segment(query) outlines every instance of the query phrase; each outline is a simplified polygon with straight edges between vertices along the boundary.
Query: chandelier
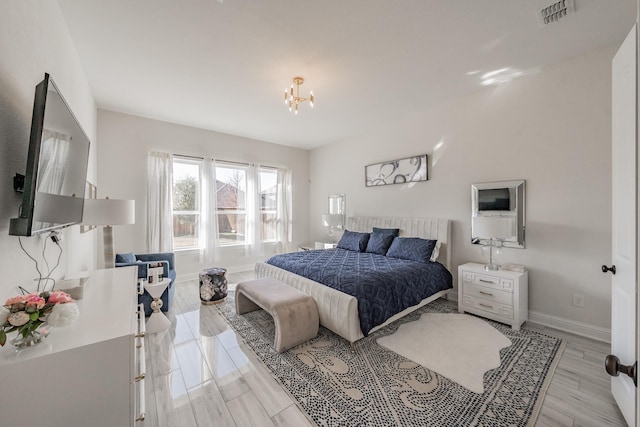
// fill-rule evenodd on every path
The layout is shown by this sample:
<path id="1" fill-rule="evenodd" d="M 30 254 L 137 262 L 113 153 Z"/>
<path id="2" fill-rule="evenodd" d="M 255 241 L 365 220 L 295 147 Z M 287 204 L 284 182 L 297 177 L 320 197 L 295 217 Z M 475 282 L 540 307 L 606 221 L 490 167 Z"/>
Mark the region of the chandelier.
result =
<path id="1" fill-rule="evenodd" d="M 300 87 L 304 82 L 304 78 L 299 76 L 293 78 L 293 82 L 289 90 L 285 89 L 284 97 L 285 103 L 289 105 L 289 111 L 295 110 L 294 111 L 297 116 L 298 110 L 298 104 L 308 100 L 310 102 L 310 106 L 313 107 L 314 101 L 314 96 L 311 90 L 308 98 L 300 97 Z M 296 88 L 294 94 L 294 84 Z"/>

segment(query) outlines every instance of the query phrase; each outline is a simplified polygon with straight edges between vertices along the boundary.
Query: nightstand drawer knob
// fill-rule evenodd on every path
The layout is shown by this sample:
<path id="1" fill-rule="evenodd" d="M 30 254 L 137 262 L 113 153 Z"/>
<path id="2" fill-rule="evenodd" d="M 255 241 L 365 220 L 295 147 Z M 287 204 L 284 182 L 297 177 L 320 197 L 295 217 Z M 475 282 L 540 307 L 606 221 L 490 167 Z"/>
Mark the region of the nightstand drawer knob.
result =
<path id="1" fill-rule="evenodd" d="M 488 296 L 494 296 L 493 293 L 481 291 L 479 291 L 480 294 Z"/>

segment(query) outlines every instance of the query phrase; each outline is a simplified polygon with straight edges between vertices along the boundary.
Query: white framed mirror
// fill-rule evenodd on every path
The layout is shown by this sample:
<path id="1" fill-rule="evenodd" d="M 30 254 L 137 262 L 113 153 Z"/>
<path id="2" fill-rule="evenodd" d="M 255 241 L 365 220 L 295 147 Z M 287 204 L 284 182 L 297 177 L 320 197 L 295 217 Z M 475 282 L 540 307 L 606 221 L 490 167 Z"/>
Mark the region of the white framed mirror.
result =
<path id="1" fill-rule="evenodd" d="M 325 224 L 336 228 L 343 229 L 346 223 L 346 194 L 330 194 L 328 197 L 328 214 L 331 219 L 331 224 Z"/>
<path id="2" fill-rule="evenodd" d="M 481 183 L 471 185 L 472 212 L 471 217 L 471 244 L 489 245 L 491 238 L 499 240 L 502 246 L 514 248 L 525 248 L 525 231 L 526 227 L 525 214 L 525 179 L 508 181 Z"/>

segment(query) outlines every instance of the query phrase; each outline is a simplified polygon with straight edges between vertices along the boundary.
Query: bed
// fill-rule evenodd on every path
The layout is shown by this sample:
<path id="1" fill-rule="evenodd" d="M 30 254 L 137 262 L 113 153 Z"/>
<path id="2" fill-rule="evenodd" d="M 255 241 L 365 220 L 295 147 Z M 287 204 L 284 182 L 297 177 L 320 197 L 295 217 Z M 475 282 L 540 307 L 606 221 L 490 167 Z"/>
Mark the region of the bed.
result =
<path id="1" fill-rule="evenodd" d="M 318 307 L 319 312 L 320 324 L 352 343 L 426 304 L 445 295 L 451 288 L 440 290 L 418 301 L 414 304 L 388 318 L 385 322 L 370 328 L 363 328 L 358 310 L 358 298 L 268 263 L 258 262 L 255 269 L 257 277 L 271 277 L 277 279 L 306 293 L 314 299 Z M 440 243 L 439 253 L 437 261 L 449 271 L 451 254 L 450 245 L 450 221 L 445 219 L 429 218 L 352 217 L 347 222 L 347 230 L 362 232 L 371 232 L 373 227 L 400 229 L 400 237 L 417 237 L 436 240 Z M 330 256 L 332 252 L 328 251 L 322 255 Z"/>

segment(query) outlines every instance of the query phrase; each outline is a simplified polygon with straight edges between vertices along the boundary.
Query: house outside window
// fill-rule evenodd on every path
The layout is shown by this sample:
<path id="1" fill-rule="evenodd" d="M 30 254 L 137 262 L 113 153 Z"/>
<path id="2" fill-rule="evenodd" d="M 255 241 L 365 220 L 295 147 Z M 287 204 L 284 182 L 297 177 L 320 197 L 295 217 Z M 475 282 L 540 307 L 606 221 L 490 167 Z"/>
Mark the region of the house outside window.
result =
<path id="1" fill-rule="evenodd" d="M 261 168 L 259 172 L 260 182 L 260 203 L 261 239 L 265 242 L 275 242 L 277 238 L 277 208 L 278 204 L 277 195 L 277 185 L 278 171 L 275 169 L 265 168 Z"/>
<path id="2" fill-rule="evenodd" d="M 246 240 L 245 234 L 247 217 L 247 166 L 226 164 L 219 162 L 216 167 L 215 173 L 216 177 L 215 189 L 216 193 L 216 217 L 218 225 L 218 241 L 220 246 L 238 244 L 244 244 Z"/>
<path id="3" fill-rule="evenodd" d="M 202 165 L 202 161 L 180 158 L 174 155 L 173 168 L 173 241 L 175 250 L 194 249 L 199 248 L 199 230 L 201 210 L 200 193 L 201 195 L 200 170 Z"/>

